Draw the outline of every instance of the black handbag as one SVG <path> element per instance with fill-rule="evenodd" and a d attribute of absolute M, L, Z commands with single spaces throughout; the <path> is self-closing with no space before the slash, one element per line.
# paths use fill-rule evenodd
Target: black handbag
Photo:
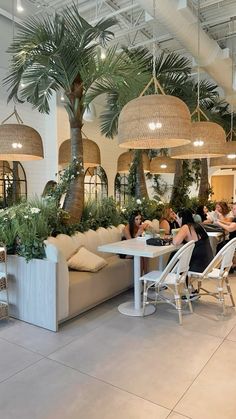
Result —
<path fill-rule="evenodd" d="M 158 238 L 150 238 L 146 240 L 146 244 L 148 245 L 157 246 L 166 246 L 171 244 L 172 243 L 172 239 L 171 238 L 169 239 L 165 238 L 167 239 L 162 238 L 164 239 Z"/>

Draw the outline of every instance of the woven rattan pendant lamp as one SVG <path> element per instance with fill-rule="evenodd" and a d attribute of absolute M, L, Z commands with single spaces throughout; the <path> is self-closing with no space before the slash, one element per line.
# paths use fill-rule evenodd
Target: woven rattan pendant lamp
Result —
<path fill-rule="evenodd" d="M 120 147 L 134 149 L 155 149 L 176 147 L 190 142 L 191 126 L 191 119 L 189 109 L 183 101 L 176 97 L 170 95 L 166 95 L 162 87 L 156 77 L 156 65 L 155 42 L 153 44 L 153 71 L 152 78 L 139 96 L 126 104 L 123 108 L 119 116 L 118 123 L 118 139 Z M 154 21 L 153 30 L 155 30 L 156 20 L 156 0 L 153 0 L 153 11 Z M 155 94 L 150 95 L 146 94 L 149 88 L 154 83 L 154 90 Z"/>
<path fill-rule="evenodd" d="M 150 173 L 155 174 L 160 174 L 164 173 L 168 174 L 171 173 L 175 173 L 176 169 L 176 161 L 168 156 L 157 156 L 152 159 L 150 163 Z"/>
<path fill-rule="evenodd" d="M 177 159 L 197 159 L 213 157 L 217 157 L 224 156 L 225 154 L 226 137 L 224 129 L 218 124 L 208 121 L 198 121 L 192 123 L 191 138 L 191 143 L 185 146 L 177 147 L 169 151 L 172 158 Z"/>
<path fill-rule="evenodd" d="M 132 151 L 128 151 L 128 152 L 123 153 L 118 157 L 117 166 L 117 172 L 121 174 L 122 173 L 128 173 L 130 169 L 131 165 L 133 161 L 134 155 Z M 144 151 L 142 154 L 143 169 L 146 173 L 150 172 L 150 161 L 147 154 Z"/>
<path fill-rule="evenodd" d="M 226 156 L 210 159 L 210 167 L 215 167 L 221 169 L 232 169 L 236 167 L 236 141 L 229 141 L 225 144 L 225 148 Z"/>
<path fill-rule="evenodd" d="M 209 121 L 209 119 L 200 107 L 200 69 L 199 65 L 200 55 L 200 2 L 198 1 L 198 68 L 197 75 L 198 73 L 197 90 L 197 105 L 191 116 L 193 118 L 197 117 L 197 121 L 191 123 L 191 142 L 184 146 L 177 147 L 169 152 L 171 157 L 177 159 L 197 159 L 213 157 L 219 157 L 225 155 L 226 136 L 222 127 L 218 124 Z"/>
<path fill-rule="evenodd" d="M 15 108 L 14 112 L 5 119 L 0 126 L 0 160 L 22 161 L 33 160 L 38 160 L 43 159 L 43 148 L 42 139 L 38 132 L 34 129 L 24 124 Z M 18 122 L 14 124 L 4 123 L 8 120 L 13 116 L 15 116 Z"/>
<path fill-rule="evenodd" d="M 86 169 L 89 167 L 96 167 L 100 165 L 101 165 L 101 159 L 100 150 L 97 144 L 93 141 L 87 138 L 83 138 L 83 152 L 84 168 Z M 59 164 L 62 165 L 68 164 L 71 160 L 71 140 L 69 139 L 67 140 L 66 140 L 60 145 L 59 150 Z"/>

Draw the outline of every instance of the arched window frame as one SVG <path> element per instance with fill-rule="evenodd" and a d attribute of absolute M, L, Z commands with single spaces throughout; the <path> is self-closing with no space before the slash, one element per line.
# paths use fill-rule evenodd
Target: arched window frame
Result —
<path fill-rule="evenodd" d="M 100 166 L 96 167 L 91 167 L 86 170 L 84 179 L 85 195 L 85 200 L 100 200 L 100 199 L 108 197 L 108 181 L 106 173 L 104 169 Z"/>
<path fill-rule="evenodd" d="M 127 202 L 129 194 L 128 187 L 128 174 L 124 173 L 120 174 L 121 173 L 117 173 L 114 183 L 114 194 L 116 202 L 121 206 L 125 205 Z"/>

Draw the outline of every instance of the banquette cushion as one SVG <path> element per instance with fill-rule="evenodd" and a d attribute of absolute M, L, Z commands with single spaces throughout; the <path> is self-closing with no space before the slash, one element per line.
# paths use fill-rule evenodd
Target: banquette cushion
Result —
<path fill-rule="evenodd" d="M 69 268 L 76 270 L 83 271 L 96 272 L 102 268 L 106 265 L 107 265 L 107 261 L 105 260 L 101 257 L 91 252 L 84 247 L 83 246 L 78 249 L 78 251 L 67 261 Z"/>

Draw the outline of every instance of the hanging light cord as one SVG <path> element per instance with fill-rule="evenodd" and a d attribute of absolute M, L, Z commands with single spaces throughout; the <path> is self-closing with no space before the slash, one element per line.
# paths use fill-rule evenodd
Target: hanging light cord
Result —
<path fill-rule="evenodd" d="M 19 115 L 16 109 L 16 107 L 14 107 L 14 111 L 6 118 L 0 123 L 3 124 L 7 121 L 13 116 L 15 116 L 17 121 L 19 124 L 23 124 L 23 121 Z"/>
<path fill-rule="evenodd" d="M 198 35 L 197 36 L 197 105 L 194 111 L 192 112 L 191 117 L 195 115 L 197 113 L 198 122 L 200 122 L 201 118 L 201 114 L 208 122 L 209 120 L 209 119 L 202 109 L 200 107 L 200 0 L 198 0 L 197 7 L 197 17 L 198 21 L 197 28 Z"/>
<path fill-rule="evenodd" d="M 231 125 L 230 132 L 227 137 L 228 137 L 229 141 L 233 141 L 233 135 L 235 134 L 234 129 L 234 106 L 232 101 L 231 106 Z M 232 90 L 233 92 L 234 80 L 234 42 L 232 37 L 231 47 L 232 61 L 232 71 L 231 78 L 232 86 Z M 234 26 L 235 18 L 233 18 L 231 19 L 232 25 L 232 31 L 234 34 Z"/>
<path fill-rule="evenodd" d="M 151 79 L 140 94 L 139 97 L 143 96 L 144 94 L 152 84 L 153 82 L 154 86 L 155 94 L 158 94 L 158 88 L 162 95 L 165 95 L 165 92 L 161 85 L 157 79 L 156 74 L 156 51 L 155 34 L 156 14 L 156 0 L 153 0 L 153 52 L 152 57 L 153 61 L 152 72 L 152 77 Z"/>

